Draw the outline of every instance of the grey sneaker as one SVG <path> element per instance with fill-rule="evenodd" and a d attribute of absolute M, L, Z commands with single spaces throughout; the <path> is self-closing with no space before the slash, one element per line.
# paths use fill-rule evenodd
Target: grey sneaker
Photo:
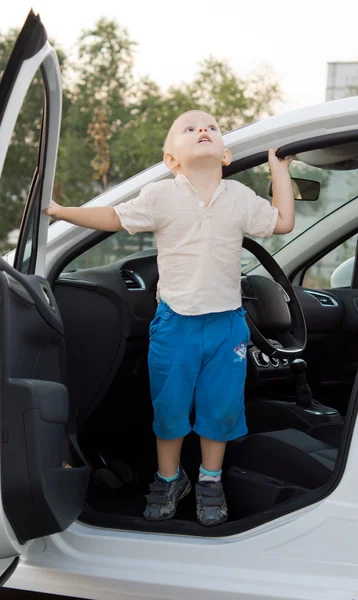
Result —
<path fill-rule="evenodd" d="M 197 517 L 200 524 L 207 526 L 211 526 L 220 524 L 226 521 L 228 517 L 228 511 L 225 496 L 221 482 L 212 482 L 204 481 L 202 482 L 198 481 L 196 485 L 196 503 Z"/>
<path fill-rule="evenodd" d="M 178 502 L 191 492 L 191 483 L 185 471 L 180 466 L 180 473 L 178 479 L 171 482 L 167 482 L 156 475 L 154 482 L 150 486 L 148 495 L 146 495 L 147 501 L 147 505 L 143 515 L 147 520 L 156 521 L 172 518 L 175 514 Z"/>

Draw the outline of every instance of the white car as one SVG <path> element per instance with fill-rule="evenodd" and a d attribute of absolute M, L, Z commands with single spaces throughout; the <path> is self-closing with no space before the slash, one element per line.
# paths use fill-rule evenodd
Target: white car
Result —
<path fill-rule="evenodd" d="M 225 135 L 225 144 L 233 153 L 233 164 L 224 171 L 224 177 L 235 177 L 268 194 L 267 150 L 277 146 L 279 156 L 297 154 L 290 173 L 296 178 L 296 228 L 289 237 L 276 236 L 259 244 L 246 239 L 242 288 L 252 340 L 249 348 L 246 402 L 249 436 L 228 443 L 224 479 L 230 514 L 228 523 L 209 529 L 196 523 L 194 501 L 189 495 L 172 520 L 152 524 L 143 520 L 144 495 L 155 471 L 155 447 L 146 361 L 149 323 L 154 314 L 157 277 L 156 252 L 151 234 L 131 238 L 125 231 L 106 235 L 59 222 L 48 228 L 48 219 L 42 212 L 52 197 L 61 115 L 61 82 L 57 58 L 39 18 L 30 12 L 0 85 L 0 173 L 24 97 L 39 67 L 44 78 L 46 98 L 38 163 L 23 219 L 16 251 L 0 258 L 1 450 L 0 552 L 3 584 L 18 589 L 100 600 L 157 600 L 302 599 L 349 600 L 358 599 L 358 430 L 356 425 L 358 386 L 358 272 L 356 260 L 346 287 L 331 288 L 331 275 L 340 263 L 355 255 L 358 218 L 358 97 L 340 100 L 269 118 Z M 172 176 L 161 163 L 93 199 L 91 206 L 115 205 L 135 196 L 145 184 Z M 195 479 L 199 463 L 198 439 L 190 434 L 184 443 L 183 462 L 190 477 Z"/>

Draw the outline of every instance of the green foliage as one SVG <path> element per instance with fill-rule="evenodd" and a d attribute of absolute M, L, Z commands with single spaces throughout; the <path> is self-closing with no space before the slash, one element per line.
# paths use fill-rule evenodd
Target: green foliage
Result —
<path fill-rule="evenodd" d="M 246 78 L 239 77 L 235 74 L 227 61 L 219 60 L 211 56 L 204 60 L 198 73 L 193 82 L 186 87 L 187 94 L 200 107 L 217 116 L 222 130 L 225 132 L 259 119 L 264 115 L 272 114 L 275 105 L 281 98 L 280 86 L 267 67 L 261 72 L 252 73 Z"/>

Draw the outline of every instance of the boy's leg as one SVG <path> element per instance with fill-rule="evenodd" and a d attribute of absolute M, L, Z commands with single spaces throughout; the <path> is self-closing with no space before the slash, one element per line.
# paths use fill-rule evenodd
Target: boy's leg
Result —
<path fill-rule="evenodd" d="M 154 416 L 153 428 L 157 438 L 158 472 L 147 496 L 147 505 L 143 516 L 150 520 L 161 520 L 173 517 L 179 500 L 189 493 L 191 486 L 189 479 L 180 465 L 180 455 L 183 438 L 191 429 L 189 418 L 193 402 L 194 391 L 201 363 L 201 344 L 195 332 L 197 328 L 197 321 L 174 313 L 167 305 L 161 303 L 150 329 L 150 347 L 148 360 Z"/>
<path fill-rule="evenodd" d="M 221 442 L 213 441 L 203 437 L 201 437 L 200 440 L 201 445 L 202 461 L 202 466 L 206 471 L 213 472 L 221 471 L 223 462 L 226 446 L 226 442 Z"/>
<path fill-rule="evenodd" d="M 183 437 L 172 440 L 164 440 L 157 437 L 158 474 L 163 477 L 170 478 L 176 476 L 180 461 L 181 450 L 184 438 Z"/>
<path fill-rule="evenodd" d="M 246 374 L 246 350 L 249 339 L 249 332 L 244 315 L 243 308 L 207 318 L 204 330 L 204 363 L 199 375 L 195 392 L 196 420 L 194 429 L 201 437 L 203 459 L 198 482 L 196 486 L 198 521 L 204 525 L 213 525 L 221 523 L 227 519 L 227 506 L 221 482 L 221 468 L 227 441 L 243 436 L 247 433 L 244 404 L 244 390 Z"/>

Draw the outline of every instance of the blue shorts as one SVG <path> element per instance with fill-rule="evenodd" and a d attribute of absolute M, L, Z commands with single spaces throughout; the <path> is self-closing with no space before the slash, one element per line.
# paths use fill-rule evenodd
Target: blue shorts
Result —
<path fill-rule="evenodd" d="M 246 373 L 246 350 L 250 335 L 245 317 L 246 311 L 241 307 L 236 310 L 195 316 L 183 316 L 176 313 L 164 302 L 160 302 L 155 317 L 150 326 L 149 370 L 152 399 L 154 410 L 154 432 L 158 438 L 168 440 L 183 437 L 191 431 L 190 416 L 194 407 L 195 411 L 195 423 L 193 430 L 199 435 L 214 441 L 228 441 L 242 436 L 247 433 L 244 402 L 244 392 Z"/>

